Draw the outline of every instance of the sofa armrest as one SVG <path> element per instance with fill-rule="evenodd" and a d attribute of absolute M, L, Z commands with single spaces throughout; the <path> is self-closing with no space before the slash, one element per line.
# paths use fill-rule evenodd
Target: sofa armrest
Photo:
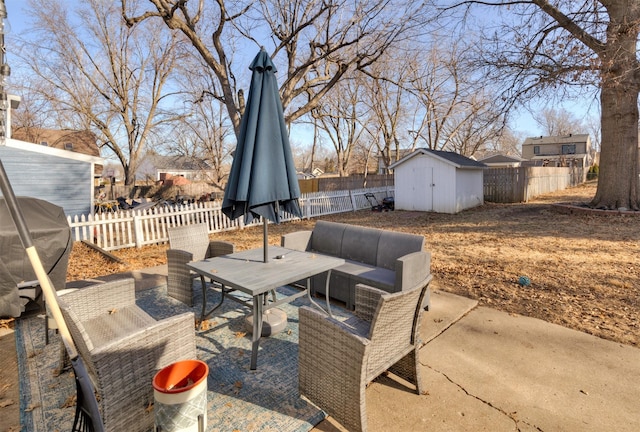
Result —
<path fill-rule="evenodd" d="M 395 269 L 396 273 L 395 290 L 396 292 L 409 289 L 425 280 L 431 273 L 430 269 L 431 253 L 427 251 L 421 251 L 417 252 L 411 253 L 399 258 L 396 262 Z"/>
<path fill-rule="evenodd" d="M 286 234 L 281 237 L 281 246 L 289 249 L 301 251 L 305 251 L 310 250 L 310 247 L 312 235 L 312 231 L 305 230 Z"/>

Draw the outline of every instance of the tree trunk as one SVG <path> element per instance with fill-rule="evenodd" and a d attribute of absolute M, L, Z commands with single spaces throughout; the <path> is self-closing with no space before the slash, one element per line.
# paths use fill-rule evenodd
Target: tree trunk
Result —
<path fill-rule="evenodd" d="M 639 208 L 638 189 L 639 178 L 638 163 L 638 91 L 632 88 L 623 88 L 617 84 L 614 88 L 603 86 L 601 93 L 602 116 L 601 120 L 602 140 L 602 148 L 600 161 L 598 187 L 591 205 L 597 208 L 612 209 L 624 208 L 637 210 Z"/>
<path fill-rule="evenodd" d="M 636 37 L 638 33 L 637 23 L 625 26 L 628 9 L 621 6 L 609 9 L 611 20 L 607 33 L 608 43 L 600 57 L 603 67 L 601 74 L 601 134 L 602 138 L 598 185 L 595 197 L 591 203 L 593 207 L 607 209 L 640 209 L 640 195 L 638 125 L 639 116 L 638 107 L 638 96 L 640 88 L 636 72 L 639 65 L 636 56 Z"/>

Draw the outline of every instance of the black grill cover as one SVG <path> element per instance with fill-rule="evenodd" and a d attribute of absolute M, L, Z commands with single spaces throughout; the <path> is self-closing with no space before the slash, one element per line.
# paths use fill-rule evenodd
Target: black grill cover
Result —
<path fill-rule="evenodd" d="M 72 240 L 71 231 L 62 208 L 47 201 L 29 197 L 16 197 L 43 266 L 56 290 L 65 289 L 69 255 L 72 247 Z M 22 311 L 22 304 L 19 299 L 17 284 L 23 282 L 37 279 L 9 212 L 4 198 L 0 196 L 0 316 L 19 316 Z"/>

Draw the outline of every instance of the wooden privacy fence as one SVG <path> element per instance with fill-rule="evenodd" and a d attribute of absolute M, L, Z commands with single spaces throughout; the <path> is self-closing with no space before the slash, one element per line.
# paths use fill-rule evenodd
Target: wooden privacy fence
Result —
<path fill-rule="evenodd" d="M 585 181 L 585 170 L 577 167 L 516 167 L 514 168 L 489 168 L 484 170 L 484 200 L 489 202 L 504 203 L 527 202 L 534 197 L 542 194 L 575 186 Z"/>
<path fill-rule="evenodd" d="M 232 221 L 222 213 L 220 201 L 196 203 L 180 206 L 158 206 L 141 210 L 129 210 L 90 215 L 67 217 L 74 241 L 88 241 L 108 251 L 132 247 L 141 247 L 146 245 L 168 242 L 167 228 L 198 223 L 206 223 L 210 233 L 246 228 L 243 216 Z M 304 218 L 311 218 L 329 214 L 360 210 L 371 206 L 364 193 L 373 193 L 380 203 L 384 197 L 395 195 L 392 187 L 383 187 L 345 191 L 320 192 L 301 195 L 300 202 Z M 286 213 L 282 219 L 286 221 L 298 219 Z M 257 219 L 248 226 L 262 224 Z"/>

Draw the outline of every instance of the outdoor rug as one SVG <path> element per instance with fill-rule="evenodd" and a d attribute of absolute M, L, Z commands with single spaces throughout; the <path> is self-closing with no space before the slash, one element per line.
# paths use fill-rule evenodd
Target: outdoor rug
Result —
<path fill-rule="evenodd" d="M 298 307 L 309 302 L 305 296 L 290 304 L 280 305 L 288 317 L 287 329 L 275 336 L 261 339 L 257 370 L 250 371 L 251 344 L 250 333 L 245 334 L 244 318 L 250 309 L 228 299 L 210 318 L 211 329 L 197 332 L 198 357 L 209 365 L 207 431 L 308 431 L 325 417 L 323 412 L 299 396 L 297 385 L 298 377 Z M 56 377 L 61 344 L 59 336 L 50 332 L 50 343 L 45 346 L 43 318 L 31 317 L 17 321 L 16 334 L 20 381 L 20 406 L 22 430 L 34 432 L 50 432 L 71 430 L 75 410 L 75 388 L 72 372 L 67 371 Z M 138 305 L 155 318 L 159 319 L 192 310 L 198 318 L 201 305 L 200 290 L 197 284 L 193 287 L 197 293 L 193 309 L 167 296 L 165 286 L 136 292 Z M 219 293 L 208 289 L 208 305 L 218 304 Z M 343 315 L 344 311 L 332 305 L 333 314 Z M 277 289 L 284 294 L 292 292 L 293 288 L 285 287 Z"/>

